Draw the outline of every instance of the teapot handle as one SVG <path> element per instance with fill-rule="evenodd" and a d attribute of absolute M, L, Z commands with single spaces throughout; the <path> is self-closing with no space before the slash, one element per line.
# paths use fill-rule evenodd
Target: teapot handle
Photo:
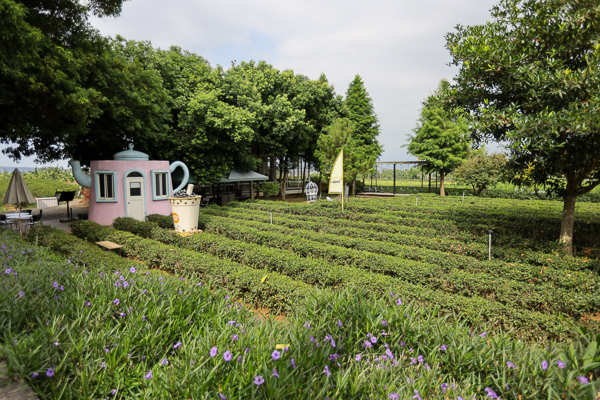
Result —
<path fill-rule="evenodd" d="M 170 166 L 170 172 L 173 173 L 173 172 L 177 167 L 181 167 L 184 173 L 184 175 L 183 179 L 181 183 L 177 188 L 173 190 L 173 193 L 175 193 L 182 189 L 184 187 L 185 187 L 188 182 L 189 178 L 189 171 L 187 167 L 183 162 L 179 161 L 174 161 Z"/>

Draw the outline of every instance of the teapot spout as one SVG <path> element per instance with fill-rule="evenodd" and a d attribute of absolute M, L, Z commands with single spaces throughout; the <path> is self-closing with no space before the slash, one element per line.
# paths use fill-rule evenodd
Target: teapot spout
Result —
<path fill-rule="evenodd" d="M 72 168 L 74 177 L 77 183 L 83 187 L 87 188 L 91 188 L 92 181 L 92 177 L 89 175 L 84 173 L 81 168 L 80 161 L 72 160 L 68 162 Z"/>

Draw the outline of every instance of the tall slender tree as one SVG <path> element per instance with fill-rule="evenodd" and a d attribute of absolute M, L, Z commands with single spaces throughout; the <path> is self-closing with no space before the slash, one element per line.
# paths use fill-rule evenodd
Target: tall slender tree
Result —
<path fill-rule="evenodd" d="M 373 164 L 381 154 L 382 148 L 377 139 L 379 132 L 379 122 L 374 107 L 373 102 L 365 88 L 361 77 L 357 74 L 349 86 L 346 95 L 344 102 L 348 111 L 348 118 L 352 123 L 352 151 L 355 157 L 359 157 L 362 163 L 372 160 Z M 372 169 L 373 165 L 369 166 L 362 165 L 359 173 L 363 174 Z M 356 194 L 356 174 L 352 181 L 352 194 Z M 355 164 L 359 165 L 358 158 Z"/>
<path fill-rule="evenodd" d="M 437 171 L 440 176 L 440 195 L 445 197 L 445 189 L 444 184 L 445 176 L 461 164 L 467 157 L 469 153 L 468 130 L 468 125 L 463 111 L 457 108 L 451 109 L 445 108 L 443 102 L 450 85 L 447 80 L 442 80 L 435 93 L 425 100 L 417 126 L 414 130 L 416 136 L 410 136 L 410 142 L 408 146 L 409 153 L 427 161 L 423 168 L 425 172 Z"/>

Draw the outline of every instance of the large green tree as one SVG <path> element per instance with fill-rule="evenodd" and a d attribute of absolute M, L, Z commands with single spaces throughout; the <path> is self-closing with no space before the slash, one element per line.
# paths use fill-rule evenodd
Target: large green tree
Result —
<path fill-rule="evenodd" d="M 225 73 L 225 91 L 227 99 L 232 104 L 253 113 L 255 117 L 253 128 L 255 133 L 252 143 L 252 149 L 257 158 L 278 160 L 281 186 L 285 187 L 288 171 L 295 166 L 300 158 L 309 163 L 317 163 L 315 152 L 319 135 L 343 110 L 342 100 L 336 94 L 323 75 L 316 81 L 295 73 L 291 70 L 280 71 L 263 61 L 257 63 L 250 61 L 234 66 Z M 285 198 L 284 190 L 281 196 Z"/>
<path fill-rule="evenodd" d="M 440 195 L 445 196 L 444 180 L 446 175 L 462 164 L 469 154 L 468 124 L 463 112 L 457 108 L 445 107 L 444 101 L 450 85 L 447 80 L 442 80 L 435 92 L 424 101 L 417 127 L 413 130 L 416 136 L 410 136 L 410 142 L 407 147 L 409 153 L 427 161 L 422 167 L 425 172 L 438 171 L 440 178 Z"/>
<path fill-rule="evenodd" d="M 366 146 L 362 144 L 362 140 L 357 139 L 356 127 L 355 123 L 345 118 L 340 118 L 335 120 L 331 125 L 327 127 L 319 139 L 316 154 L 319 159 L 321 170 L 326 180 L 330 178 L 330 173 L 336 158 L 341 150 L 344 149 L 344 181 L 354 188 L 357 176 L 366 174 L 372 171 L 379 154 L 379 146 Z"/>
<path fill-rule="evenodd" d="M 454 103 L 472 114 L 477 124 L 472 134 L 475 139 L 491 138 L 506 141 L 509 149 L 509 165 L 514 181 L 519 184 L 525 179 L 545 187 L 546 191 L 561 194 L 564 199 L 560 238 L 567 253 L 572 254 L 575 203 L 578 196 L 587 193 L 600 183 L 600 7 L 597 0 L 502 0 L 491 11 L 492 20 L 484 25 L 468 27 L 458 26 L 455 32 L 447 34 L 447 47 L 453 58 L 453 63 L 460 68 L 454 88 Z"/>
<path fill-rule="evenodd" d="M 92 0 L 83 5 L 76 0 L 0 0 L 0 93 L 0 141 L 12 145 L 5 152 L 15 158 L 36 154 L 42 162 L 69 156 L 69 149 L 65 147 L 63 141 L 67 138 L 71 140 L 89 134 L 89 122 L 103 112 L 107 97 L 88 82 L 98 75 L 107 75 L 105 53 L 109 45 L 87 22 L 88 15 L 115 16 L 120 13 L 122 0 Z"/>
<path fill-rule="evenodd" d="M 350 176 L 353 196 L 356 192 L 356 180 L 357 174 L 365 174 L 371 171 L 377 159 L 381 154 L 382 148 L 377 139 L 379 132 L 379 124 L 372 100 L 364 85 L 362 78 L 357 74 L 347 89 L 344 104 L 347 110 L 346 113 L 348 119 L 352 124 L 352 133 L 351 140 L 348 144 L 352 149 L 348 154 L 349 157 L 351 153 L 354 160 L 351 164 L 353 170 Z M 330 134 L 332 128 L 323 134 Z M 372 163 L 368 166 L 364 163 Z M 335 124 L 331 127 L 335 129 Z"/>

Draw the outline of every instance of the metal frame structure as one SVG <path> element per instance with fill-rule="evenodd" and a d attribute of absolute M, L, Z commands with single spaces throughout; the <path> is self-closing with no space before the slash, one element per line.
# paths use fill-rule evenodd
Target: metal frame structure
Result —
<path fill-rule="evenodd" d="M 393 193 L 395 196 L 396 192 L 396 165 L 399 164 L 409 164 L 420 165 L 425 164 L 428 162 L 425 160 L 419 160 L 415 161 L 388 161 L 376 162 L 377 165 L 392 164 L 393 166 Z M 431 192 L 431 172 L 429 175 L 429 192 Z M 437 185 L 437 175 L 436 177 L 436 187 Z M 423 187 L 423 177 L 422 179 L 422 189 Z"/>

